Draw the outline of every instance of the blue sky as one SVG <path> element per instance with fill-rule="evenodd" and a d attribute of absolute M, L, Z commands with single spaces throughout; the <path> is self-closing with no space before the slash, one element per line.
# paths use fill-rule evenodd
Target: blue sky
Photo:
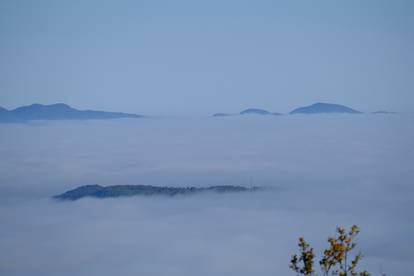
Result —
<path fill-rule="evenodd" d="M 45 103 L 65 102 L 75 107 L 134 112 L 148 114 L 208 114 L 218 112 L 236 112 L 248 107 L 258 107 L 278 112 L 287 112 L 295 107 L 319 101 L 341 103 L 365 111 L 384 109 L 407 112 L 414 112 L 414 30 L 414 1 L 360 1 L 356 0 L 342 1 L 144 1 L 20 1 L 2 0 L 0 4 L 0 105 L 9 108 L 34 102 Z"/>

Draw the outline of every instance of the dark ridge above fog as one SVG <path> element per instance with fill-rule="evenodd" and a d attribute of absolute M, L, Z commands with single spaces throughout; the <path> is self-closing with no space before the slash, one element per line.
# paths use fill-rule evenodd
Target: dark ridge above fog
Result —
<path fill-rule="evenodd" d="M 337 104 L 327 103 L 316 103 L 310 106 L 300 107 L 295 109 L 288 114 L 311 114 L 332 113 L 342 113 L 357 114 L 361 114 L 362 112 L 346 106 Z M 283 113 L 271 112 L 267 110 L 263 109 L 255 108 L 249 108 L 242 111 L 238 114 L 222 113 L 217 113 L 212 115 L 215 117 L 223 117 L 239 115 L 274 115 L 278 116 L 283 115 Z M 391 112 L 381 111 L 374 113 L 378 114 L 391 114 Z"/>
<path fill-rule="evenodd" d="M 214 116 L 212 117 L 224 117 L 231 116 L 234 114 L 222 113 L 216 113 L 212 115 Z"/>
<path fill-rule="evenodd" d="M 240 112 L 240 115 L 283 115 L 280 113 L 273 112 L 273 113 L 263 109 L 254 108 L 250 108 L 245 110 L 244 110 Z"/>
<path fill-rule="evenodd" d="M 376 111 L 372 113 L 374 114 L 396 114 L 396 112 L 387 111 L 383 110 L 379 110 L 381 111 Z"/>
<path fill-rule="evenodd" d="M 240 115 L 252 115 L 250 114 L 259 115 L 268 115 L 272 114 L 268 111 L 263 109 L 254 108 L 251 108 L 244 110 L 240 112 Z"/>
<path fill-rule="evenodd" d="M 37 104 L 33 104 L 28 106 L 24 106 L 11 110 L 0 108 L 0 121 L 18 121 L 41 120 L 80 120 L 103 119 L 133 118 L 142 118 L 142 115 L 117 112 L 112 112 L 88 110 L 78 110 L 62 103 L 58 103 L 56 104 L 47 105 Z"/>
<path fill-rule="evenodd" d="M 165 187 L 146 185 L 119 185 L 111 186 L 89 185 L 85 185 L 74 189 L 53 197 L 53 198 L 61 200 L 77 200 L 85 197 L 104 198 L 139 196 L 154 196 L 161 195 L 168 196 L 185 195 L 196 194 L 205 192 L 224 193 L 249 192 L 261 189 L 257 187 L 248 187 L 228 185 L 221 186 L 199 187 L 171 187 L 163 186 Z"/>
<path fill-rule="evenodd" d="M 239 113 L 235 114 L 227 113 L 216 113 L 211 116 L 216 117 L 224 117 L 240 115 L 274 115 L 276 116 L 283 115 L 282 113 L 272 112 L 270 112 L 266 110 L 257 108 L 249 108 L 244 110 Z"/>
<path fill-rule="evenodd" d="M 315 103 L 315 104 L 308 106 L 297 108 L 290 112 L 290 114 L 309 114 L 328 113 L 343 113 L 360 114 L 361 112 L 346 106 L 337 104 L 325 103 Z"/>

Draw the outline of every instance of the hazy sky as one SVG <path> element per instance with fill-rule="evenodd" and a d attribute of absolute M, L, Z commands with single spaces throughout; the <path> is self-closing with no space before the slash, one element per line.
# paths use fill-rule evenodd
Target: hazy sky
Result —
<path fill-rule="evenodd" d="M 35 102 L 46 103 L 65 102 L 75 107 L 125 111 L 149 114 L 200 114 L 216 112 L 235 112 L 247 107 L 261 107 L 273 111 L 286 112 L 297 106 L 320 101 L 342 103 L 364 111 L 383 109 L 399 111 L 414 111 L 414 30 L 414 1 L 362 1 L 358 0 L 338 1 L 249 1 L 236 0 L 184 1 L 111 1 L 91 0 L 57 1 L 53 0 L 35 1 L 1 0 L 0 5 L 0 106 L 10 108 Z"/>

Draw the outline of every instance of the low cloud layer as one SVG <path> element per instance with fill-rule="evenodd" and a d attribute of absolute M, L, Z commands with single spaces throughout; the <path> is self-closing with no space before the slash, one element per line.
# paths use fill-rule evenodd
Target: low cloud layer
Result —
<path fill-rule="evenodd" d="M 362 230 L 358 239 L 365 256 L 363 262 L 373 275 L 406 275 L 412 270 L 414 261 L 410 246 L 414 241 L 411 235 L 414 229 L 413 203 L 414 155 L 414 117 L 407 115 L 378 116 L 370 115 L 305 116 L 222 118 L 190 118 L 72 122 L 41 122 L 0 125 L 0 248 L 0 275 L 11 275 L 202 275 L 292 275 L 287 267 L 290 256 L 296 251 L 296 238 L 303 235 L 319 250 L 326 245 L 326 237 L 333 233 L 336 225 L 359 224 Z M 49 196 L 86 184 L 114 185 L 119 184 L 139 184 L 181 186 L 233 185 L 254 185 L 268 187 L 264 192 L 228 195 L 203 195 L 169 198 L 162 197 L 95 200 L 89 199 L 72 202 L 55 202 Z"/>

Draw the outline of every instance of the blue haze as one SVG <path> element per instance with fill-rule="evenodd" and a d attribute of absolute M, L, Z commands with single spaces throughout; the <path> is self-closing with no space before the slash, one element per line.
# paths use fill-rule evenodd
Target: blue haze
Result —
<path fill-rule="evenodd" d="M 182 1 L 107 1 L 89 0 L 62 1 L 46 0 L 42 1 L 4 0 L 0 2 L 0 105 L 9 109 L 34 103 L 49 104 L 63 102 L 76 108 L 127 112 L 131 113 L 171 115 L 178 114 L 210 114 L 218 112 L 233 113 L 246 108 L 253 107 L 285 113 L 298 106 L 303 106 L 318 102 L 332 102 L 346 105 L 365 112 L 380 110 L 410 112 L 414 110 L 413 47 L 414 4 L 411 0 L 289 1 Z"/>
<path fill-rule="evenodd" d="M 358 224 L 362 230 L 358 243 L 365 254 L 364 265 L 374 275 L 406 276 L 413 272 L 414 192 L 414 116 L 409 113 L 414 111 L 414 30 L 414 2 L 409 0 L 285 1 L 212 1 L 125 1 L 87 0 L 59 1 L 1 0 L 0 8 L 0 106 L 10 110 L 22 105 L 66 103 L 75 108 L 152 115 L 184 115 L 135 119 L 72 121 L 30 121 L 23 124 L 0 124 L 0 275 L 79 276 L 85 275 L 208 276 L 289 275 L 288 260 L 296 248 L 296 238 L 303 235 L 319 250 L 326 245 L 325 239 L 339 225 Z M 252 185 L 268 187 L 270 192 L 223 196 L 205 195 L 167 199 L 141 198 L 98 200 L 90 199 L 61 203 L 53 202 L 50 197 L 79 186 L 92 184 L 173 186 Z M 307 106 L 316 102 L 338 103 L 366 113 L 357 115 L 341 114 L 278 116 L 229 116 L 220 118 L 209 116 L 219 112 L 236 114 L 251 107 L 286 114 L 297 107 Z M 369 114 L 378 110 L 398 111 L 398 114 Z"/>

